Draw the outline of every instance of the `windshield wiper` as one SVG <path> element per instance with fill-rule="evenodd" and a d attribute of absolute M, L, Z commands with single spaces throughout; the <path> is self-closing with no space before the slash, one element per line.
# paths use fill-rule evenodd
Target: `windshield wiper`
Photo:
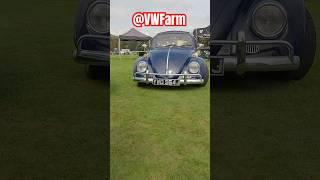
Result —
<path fill-rule="evenodd" d="M 191 45 L 180 45 L 182 46 L 177 46 L 180 47 L 194 47 Z"/>

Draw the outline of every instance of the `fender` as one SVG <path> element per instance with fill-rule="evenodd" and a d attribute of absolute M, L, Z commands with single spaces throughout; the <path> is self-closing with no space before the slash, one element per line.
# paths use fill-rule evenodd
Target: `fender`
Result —
<path fill-rule="evenodd" d="M 211 4 L 211 35 L 213 39 L 225 39 L 229 33 L 238 14 L 239 8 L 243 0 L 214 0 Z"/>
<path fill-rule="evenodd" d="M 283 6 L 287 13 L 288 22 L 287 31 L 284 36 L 281 37 L 277 40 L 283 40 L 287 41 L 292 44 L 295 49 L 300 47 L 298 46 L 302 44 L 302 38 L 296 38 L 299 37 L 303 37 L 300 35 L 305 33 L 305 8 L 303 0 L 274 0 L 278 2 Z M 270 1 L 274 1 L 272 0 L 248 0 L 242 1 L 241 7 L 238 7 L 236 17 L 233 22 L 232 30 L 228 35 L 227 39 L 234 40 L 237 38 L 237 33 L 241 30 L 245 32 L 248 40 L 262 40 L 254 34 L 251 30 L 251 26 L 250 22 L 252 14 L 253 9 L 261 2 Z M 220 24 L 216 24 L 216 26 L 220 26 Z M 238 0 L 235 2 L 238 3 Z M 223 17 L 219 17 L 223 19 Z M 221 36 L 225 38 L 225 36 Z M 221 0 L 216 0 L 219 1 Z"/>
<path fill-rule="evenodd" d="M 77 10 L 75 18 L 74 30 L 75 28 L 74 39 L 75 45 L 76 45 L 78 38 L 83 35 L 88 33 L 88 32 L 86 28 L 87 21 L 86 18 L 86 13 L 91 3 L 92 3 L 96 0 L 80 0 Z"/>
<path fill-rule="evenodd" d="M 109 65 L 108 60 L 109 62 L 109 37 L 110 39 L 108 23 L 109 24 L 108 18 L 108 14 L 110 11 L 110 0 L 80 0 L 78 8 L 75 16 L 74 31 L 74 42 L 76 48 L 74 52 L 74 59 L 79 63 L 97 66 L 104 66 Z M 95 7 L 98 4 L 103 4 L 107 9 L 106 15 L 107 31 L 99 32 L 95 32 L 92 26 L 89 25 L 88 18 L 88 14 L 91 8 Z"/>

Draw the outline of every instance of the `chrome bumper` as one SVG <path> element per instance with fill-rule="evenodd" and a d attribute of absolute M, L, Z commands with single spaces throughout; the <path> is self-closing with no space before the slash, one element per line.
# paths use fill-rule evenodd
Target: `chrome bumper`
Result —
<path fill-rule="evenodd" d="M 84 49 L 82 48 L 83 43 L 87 40 L 99 40 L 108 41 L 109 39 L 109 37 L 107 36 L 95 35 L 82 35 L 77 42 L 77 48 L 74 53 L 74 57 L 76 62 L 84 64 L 97 65 L 101 66 L 108 65 L 109 65 L 109 54 L 107 48 L 106 51 L 97 51 Z"/>
<path fill-rule="evenodd" d="M 203 84 L 204 82 L 204 80 L 200 74 L 167 74 L 151 73 L 147 72 L 143 73 L 136 72 L 133 76 L 133 80 L 136 81 L 143 83 L 150 84 L 152 84 L 154 79 L 159 79 L 163 78 L 164 79 L 172 79 L 169 77 L 179 77 L 174 79 L 178 79 L 180 81 L 180 85 L 194 85 Z M 161 78 L 156 78 L 158 77 L 156 76 L 160 76 Z"/>
<path fill-rule="evenodd" d="M 254 71 L 252 72 L 259 71 L 290 71 L 298 69 L 300 64 L 300 59 L 298 56 L 294 56 L 293 59 L 283 56 L 277 56 L 273 57 L 247 57 L 245 62 L 240 64 L 238 63 L 238 59 L 234 57 L 224 57 L 222 58 L 216 57 L 216 60 L 221 61 L 221 66 L 223 66 L 224 71 L 249 71 L 247 72 Z"/>
<path fill-rule="evenodd" d="M 234 56 L 221 56 L 217 55 L 215 56 L 211 56 L 211 75 L 218 76 L 223 76 L 225 71 L 234 71 L 240 74 L 245 72 L 278 71 L 293 71 L 298 69 L 300 65 L 300 59 L 298 56 L 294 56 L 294 48 L 289 42 L 280 40 L 272 40 L 250 41 L 246 41 L 244 33 L 239 32 L 238 37 L 238 41 L 224 40 L 214 40 L 211 42 L 211 46 L 217 46 L 232 45 L 235 49 L 236 52 Z M 284 56 L 265 56 L 257 54 L 256 56 L 251 55 L 247 55 L 246 50 L 247 45 L 275 45 L 287 48 L 288 55 Z"/>

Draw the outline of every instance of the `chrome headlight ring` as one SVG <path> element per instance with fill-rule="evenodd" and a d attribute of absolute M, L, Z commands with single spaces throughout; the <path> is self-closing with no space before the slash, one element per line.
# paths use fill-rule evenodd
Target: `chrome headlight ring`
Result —
<path fill-rule="evenodd" d="M 137 68 L 137 72 L 142 73 L 146 72 L 148 67 L 148 66 L 147 62 L 143 61 L 139 61 L 137 64 L 136 70 Z"/>
<path fill-rule="evenodd" d="M 288 21 L 286 9 L 278 2 L 276 1 L 263 1 L 257 5 L 253 11 L 251 18 L 251 28 L 254 33 L 259 37 L 263 39 L 275 39 L 279 37 L 283 34 L 287 28 Z"/>
<path fill-rule="evenodd" d="M 199 63 L 195 61 L 191 61 L 188 66 L 188 71 L 192 74 L 196 74 L 200 72 L 200 64 Z"/>
<path fill-rule="evenodd" d="M 87 28 L 90 34 L 107 34 L 109 30 L 109 22 L 108 24 L 110 14 L 108 14 L 109 10 L 109 5 L 108 3 L 104 1 L 98 0 L 90 5 L 87 11 L 86 17 L 87 19 Z"/>

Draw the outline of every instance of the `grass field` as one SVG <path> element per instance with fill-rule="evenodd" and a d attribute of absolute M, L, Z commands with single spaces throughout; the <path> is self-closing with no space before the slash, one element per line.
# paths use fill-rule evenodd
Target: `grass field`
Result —
<path fill-rule="evenodd" d="M 121 57 L 115 56 L 111 58 L 111 83 L 110 87 L 111 95 L 111 179 L 175 179 L 209 179 L 209 109 L 210 99 L 209 84 L 204 88 L 194 87 L 164 88 L 148 87 L 138 87 L 132 79 L 132 68 L 136 57 Z"/>
<path fill-rule="evenodd" d="M 87 78 L 84 73 L 84 67 L 75 63 L 72 58 L 73 44 L 73 18 L 78 0 L 59 0 L 51 1 L 33 0 L 31 1 L 2 1 L 0 8 L 0 127 L 0 179 L 102 179 L 106 178 L 107 162 L 107 121 L 109 112 L 108 105 L 108 94 L 107 81 L 94 81 Z"/>
<path fill-rule="evenodd" d="M 275 80 L 265 77 L 248 77 L 244 79 L 239 78 L 235 79 L 226 79 L 222 85 L 212 88 L 212 133 L 213 140 L 212 147 L 212 166 L 213 177 L 218 180 L 231 179 L 320 179 L 320 116 L 319 112 L 320 102 L 320 59 L 318 51 L 314 66 L 309 74 L 303 80 L 299 81 L 284 82 Z M 320 2 L 315 0 L 309 0 L 306 4 L 313 16 L 318 33 L 318 48 L 320 45 Z"/>

